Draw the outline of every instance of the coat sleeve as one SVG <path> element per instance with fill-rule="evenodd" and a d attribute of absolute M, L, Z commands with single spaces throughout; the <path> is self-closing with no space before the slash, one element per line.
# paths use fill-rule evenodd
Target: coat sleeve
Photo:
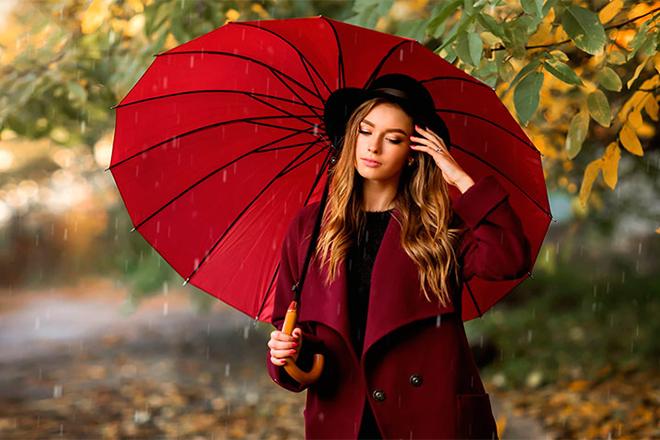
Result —
<path fill-rule="evenodd" d="M 294 293 L 291 289 L 300 276 L 301 268 L 298 257 L 298 239 L 302 234 L 302 216 L 300 211 L 294 218 L 289 227 L 282 245 L 281 255 L 275 292 L 274 305 L 271 322 L 275 329 L 282 330 L 285 315 Z M 296 364 L 305 371 L 311 369 L 314 353 L 325 353 L 325 347 L 322 341 L 316 336 L 309 322 L 300 322 L 296 325 L 302 329 L 302 346 L 298 356 Z M 266 360 L 268 372 L 274 382 L 284 388 L 293 392 L 301 392 L 308 387 L 299 383 L 288 374 L 283 366 L 274 365 L 270 360 L 270 348 L 268 348 Z"/>
<path fill-rule="evenodd" d="M 461 263 L 461 275 L 463 280 L 468 280 L 474 276 L 487 280 L 502 280 L 519 278 L 531 270 L 531 252 L 529 243 L 524 234 L 521 221 L 512 208 L 508 200 L 509 195 L 495 177 L 490 175 L 481 179 L 463 193 L 453 203 L 454 211 L 467 227 L 459 242 L 458 252 Z"/>

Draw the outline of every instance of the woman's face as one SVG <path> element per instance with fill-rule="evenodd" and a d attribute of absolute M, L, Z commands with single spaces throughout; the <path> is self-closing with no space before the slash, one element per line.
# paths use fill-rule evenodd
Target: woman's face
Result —
<path fill-rule="evenodd" d="M 356 146 L 356 169 L 363 178 L 371 180 L 386 181 L 393 179 L 397 180 L 403 167 L 406 163 L 410 152 L 410 141 L 409 137 L 413 131 L 413 119 L 396 105 L 385 103 L 375 105 L 360 123 Z M 379 163 L 377 164 L 368 164 L 364 159 L 370 159 Z"/>

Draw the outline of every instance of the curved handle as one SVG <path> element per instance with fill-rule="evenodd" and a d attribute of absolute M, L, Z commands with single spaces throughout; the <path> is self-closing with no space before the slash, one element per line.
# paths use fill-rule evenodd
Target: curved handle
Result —
<path fill-rule="evenodd" d="M 313 366 L 309 372 L 305 372 L 298 367 L 292 357 L 288 357 L 284 366 L 285 371 L 294 379 L 298 382 L 304 385 L 310 384 L 317 381 L 323 369 L 324 363 L 324 355 L 317 353 L 314 356 Z M 283 333 L 290 335 L 295 328 L 297 320 L 297 303 L 294 299 L 290 304 L 287 310 L 282 330 Z"/>

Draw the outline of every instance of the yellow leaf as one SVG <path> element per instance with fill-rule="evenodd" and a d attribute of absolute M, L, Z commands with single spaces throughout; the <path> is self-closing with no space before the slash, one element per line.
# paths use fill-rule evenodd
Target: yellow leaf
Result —
<path fill-rule="evenodd" d="M 635 108 L 635 109 L 628 114 L 628 122 L 632 128 L 637 129 L 638 129 L 642 126 L 643 122 L 640 109 Z"/>
<path fill-rule="evenodd" d="M 236 21 L 240 17 L 240 13 L 238 10 L 231 8 L 232 9 L 228 9 L 225 13 L 225 15 L 228 21 Z"/>
<path fill-rule="evenodd" d="M 145 18 L 144 14 L 135 14 L 129 21 L 125 29 L 125 34 L 130 37 L 134 36 L 141 32 L 144 26 L 145 22 Z"/>
<path fill-rule="evenodd" d="M 655 232 L 659 234 L 660 234 L 660 227 L 658 228 L 657 228 Z"/>
<path fill-rule="evenodd" d="M 612 20 L 621 10 L 623 6 L 623 0 L 614 0 L 609 2 L 606 6 L 602 8 L 598 14 L 599 21 L 604 24 Z"/>
<path fill-rule="evenodd" d="M 638 77 L 641 72 L 645 66 L 647 61 L 648 61 L 648 58 L 638 66 L 630 80 L 626 83 L 628 90 L 632 84 Z"/>
<path fill-rule="evenodd" d="M 639 91 L 639 90 L 634 92 L 630 98 L 625 102 L 618 112 L 617 116 L 620 122 L 624 123 L 626 122 L 628 113 L 638 107 L 641 106 L 644 99 L 647 95 L 647 92 Z"/>
<path fill-rule="evenodd" d="M 656 102 L 656 97 L 651 94 L 650 93 L 645 101 L 644 107 L 646 112 L 651 119 L 655 121 L 659 121 L 658 114 L 659 106 L 657 100 Z"/>
<path fill-rule="evenodd" d="M 537 31 L 532 35 L 528 39 L 528 44 L 533 45 L 538 45 L 547 43 L 553 40 L 552 33 L 553 29 L 551 24 L 544 21 L 538 26 Z"/>
<path fill-rule="evenodd" d="M 591 192 L 592 186 L 599 173 L 601 169 L 602 159 L 598 158 L 588 164 L 585 170 L 579 194 L 579 200 L 582 206 L 585 206 Z"/>
<path fill-rule="evenodd" d="M 618 166 L 621 154 L 617 142 L 613 142 L 608 145 L 602 159 L 602 166 L 601 164 L 604 179 L 606 184 L 612 189 L 616 187 L 618 172 Z"/>
<path fill-rule="evenodd" d="M 83 34 L 89 34 L 95 32 L 106 20 L 109 15 L 108 1 L 104 0 L 93 0 L 89 7 L 83 12 L 81 22 L 81 30 Z"/>
<path fill-rule="evenodd" d="M 132 10 L 136 12 L 136 13 L 140 13 L 144 11 L 144 6 L 141 0 L 127 0 L 126 2 Z"/>
<path fill-rule="evenodd" d="M 633 128 L 627 123 L 625 123 L 622 128 L 619 134 L 619 138 L 623 146 L 631 153 L 639 156 L 643 156 L 643 151 L 639 140 Z"/>
<path fill-rule="evenodd" d="M 175 37 L 174 37 L 172 33 L 168 33 L 166 40 L 164 44 L 164 48 L 167 50 L 171 49 L 175 47 L 179 44 Z"/>
<path fill-rule="evenodd" d="M 654 55 L 653 60 L 656 71 L 658 71 L 659 74 L 660 72 L 660 52 Z"/>

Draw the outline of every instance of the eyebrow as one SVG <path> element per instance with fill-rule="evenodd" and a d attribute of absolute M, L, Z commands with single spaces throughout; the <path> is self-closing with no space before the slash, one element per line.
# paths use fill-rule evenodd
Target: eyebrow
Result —
<path fill-rule="evenodd" d="M 394 131 L 395 132 L 399 132 L 402 134 L 406 136 L 408 136 L 408 135 L 403 129 L 399 128 L 394 128 L 386 130 L 386 132 Z M 376 126 L 371 122 L 366 119 L 364 119 L 361 121 L 372 127 Z"/>

